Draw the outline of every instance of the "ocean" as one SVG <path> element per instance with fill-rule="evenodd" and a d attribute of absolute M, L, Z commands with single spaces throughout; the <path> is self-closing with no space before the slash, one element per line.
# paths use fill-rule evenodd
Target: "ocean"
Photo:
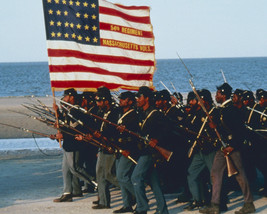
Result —
<path fill-rule="evenodd" d="M 235 89 L 237 88 L 255 91 L 260 88 L 266 89 L 266 80 L 265 82 L 267 71 L 267 57 L 255 57 L 251 58 L 214 58 L 192 59 L 185 59 L 183 60 L 193 76 L 193 81 L 197 89 L 206 88 L 213 92 L 216 91 L 216 87 L 224 82 L 224 81 L 221 71 L 222 70 L 228 83 Z M 21 96 L 41 96 L 52 95 L 49 77 L 48 62 L 25 62 L 23 63 L 0 63 L 0 77 L 1 81 L 0 90 L 0 97 Z M 189 92 L 191 87 L 188 81 L 190 77 L 182 63 L 178 59 L 161 59 L 157 60 L 156 70 L 154 76 L 153 83 L 157 91 L 165 88 L 161 83 L 161 80 L 171 92 Z M 58 91 L 56 95 L 60 95 L 63 93 Z"/>
<path fill-rule="evenodd" d="M 193 59 L 185 59 L 183 60 L 193 76 L 193 81 L 197 89 L 207 88 L 212 92 L 216 92 L 216 86 L 221 85 L 224 81 L 221 71 L 222 69 L 227 81 L 235 90 L 237 88 L 255 91 L 260 88 L 267 89 L 266 85 L 267 57 L 257 57 L 253 58 L 227 58 Z M 48 66 L 48 62 L 26 62 L 24 63 L 0 63 L 0 77 L 1 81 L 0 88 L 0 97 L 34 96 L 41 97 L 48 95 L 52 95 L 50 84 Z M 176 91 L 184 93 L 191 91 L 191 87 L 188 81 L 190 77 L 182 63 L 177 59 L 161 59 L 157 61 L 157 68 L 155 72 L 153 82 L 156 90 L 161 90 L 165 87 L 161 84 L 161 80 L 172 93 Z M 50 149 L 55 150 L 59 146 L 49 139 L 45 138 L 38 138 L 36 142 L 34 139 L 0 139 L 0 155 L 12 151 L 19 153 L 24 153 L 28 151 L 39 151 L 38 144 L 42 145 L 42 149 Z M 63 92 L 56 92 L 56 96 L 60 96 Z"/>

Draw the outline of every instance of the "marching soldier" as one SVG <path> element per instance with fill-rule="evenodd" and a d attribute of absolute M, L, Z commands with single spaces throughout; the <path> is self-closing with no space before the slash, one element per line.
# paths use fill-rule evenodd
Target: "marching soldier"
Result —
<path fill-rule="evenodd" d="M 75 136 L 76 132 L 68 129 L 66 133 L 60 133 L 55 136 L 51 136 L 51 138 L 56 139 L 63 139 L 63 158 L 62 167 L 64 186 L 63 194 L 60 198 L 54 199 L 54 202 L 68 202 L 72 201 L 72 197 L 82 197 L 81 189 L 78 177 L 86 182 L 90 183 L 94 178 L 86 172 L 86 170 L 81 164 L 80 159 L 81 143 L 75 140 Z M 58 111 L 58 106 L 55 105 L 54 108 L 59 114 L 59 118 L 67 124 L 76 129 L 81 129 L 80 125 L 69 116 L 71 115 L 77 117 L 79 114 L 78 110 L 71 108 L 65 107 L 62 113 Z M 71 104 L 72 105 L 77 105 L 78 103 L 77 94 L 76 90 L 72 88 L 73 89 L 68 89 L 64 91 L 63 101 Z M 70 134 L 73 133 L 73 135 Z"/>
<path fill-rule="evenodd" d="M 125 128 L 134 132 L 138 132 L 139 128 L 138 119 L 137 121 L 138 116 L 136 111 L 134 107 L 135 107 L 135 93 L 128 91 L 120 94 L 119 98 L 121 103 L 119 103 L 121 110 L 117 124 L 119 125 L 118 130 L 120 131 L 117 142 L 118 146 L 123 150 L 122 153 L 117 155 L 116 166 L 116 174 L 121 190 L 122 197 L 123 203 L 123 207 L 117 210 L 113 211 L 113 213 L 118 213 L 133 212 L 132 205 L 135 204 L 135 194 L 133 185 L 131 181 L 131 177 L 133 170 L 135 166 L 135 163 L 127 157 L 131 155 L 136 161 L 138 156 L 137 147 L 137 139 L 132 135 L 128 133 L 123 131 Z"/>
<path fill-rule="evenodd" d="M 186 163 L 187 157 L 186 159 L 187 147 L 186 141 L 180 133 L 179 127 L 183 124 L 183 121 L 185 117 L 185 113 L 180 109 L 177 108 L 176 105 L 171 105 L 171 98 L 170 93 L 166 90 L 161 91 L 157 92 L 155 99 L 155 105 L 164 115 L 167 122 L 168 128 L 169 129 L 167 138 L 165 139 L 166 144 L 171 151 L 173 151 L 173 155 L 171 159 L 168 163 L 164 162 L 158 164 L 158 169 L 160 172 L 160 176 L 163 182 L 164 192 L 172 192 L 178 189 L 181 184 L 185 182 L 186 176 L 186 172 L 188 164 Z"/>
<path fill-rule="evenodd" d="M 119 185 L 115 175 L 115 156 L 109 152 L 100 148 L 97 157 L 96 174 L 96 178 L 98 185 L 98 192 L 99 200 L 94 203 L 98 204 L 92 207 L 94 209 L 110 209 L 110 194 L 109 187 L 110 183 L 118 187 Z M 105 119 L 116 123 L 118 119 L 119 113 L 117 108 L 112 105 L 112 98 L 109 89 L 105 87 L 100 87 L 97 89 L 96 98 L 95 96 L 96 103 L 99 108 L 98 115 L 100 115 Z M 105 142 L 101 142 L 104 144 L 110 141 L 110 142 L 115 143 L 114 132 L 115 134 L 117 129 L 103 121 L 99 122 L 98 131 L 94 133 L 94 137 L 98 138 L 102 141 L 105 139 Z"/>
<path fill-rule="evenodd" d="M 252 92 L 250 91 L 244 91 L 242 98 L 243 103 L 246 108 L 246 113 L 245 122 L 249 132 L 249 136 L 248 137 L 246 145 L 245 143 L 247 153 L 251 156 L 249 160 L 246 162 L 248 162 L 261 171 L 264 177 L 264 186 L 263 195 L 267 197 L 267 169 L 265 164 L 267 161 L 267 153 L 266 136 L 262 133 L 258 131 L 265 128 L 262 125 L 261 121 L 264 116 L 260 113 L 264 111 L 263 110 L 263 109 L 259 104 L 255 102 L 255 98 Z"/>
<path fill-rule="evenodd" d="M 149 209 L 148 200 L 146 196 L 145 185 L 147 178 L 149 183 L 151 186 L 155 196 L 156 197 L 157 209 L 156 213 L 167 214 L 168 212 L 166 202 L 163 194 L 161 188 L 159 179 L 158 174 L 154 166 L 153 157 L 155 154 L 155 150 L 149 147 L 145 146 L 143 142 L 140 142 L 139 146 L 140 152 L 140 156 L 137 161 L 137 165 L 136 165 L 131 178 L 134 187 L 136 199 L 137 204 L 135 214 L 146 214 Z M 147 136 L 151 139 L 149 143 L 150 147 L 154 147 L 158 144 L 162 144 L 163 137 L 162 135 L 164 126 L 163 125 L 163 116 L 160 112 L 153 108 L 152 104 L 153 94 L 151 90 L 145 86 L 141 86 L 137 94 L 137 107 L 141 108 L 140 126 L 140 130 L 141 136 Z"/>
<path fill-rule="evenodd" d="M 234 107 L 230 98 L 231 97 L 232 87 L 227 83 L 225 83 L 218 87 L 217 86 L 216 99 L 217 103 L 222 104 L 219 108 L 219 116 L 217 124 L 211 124 L 211 126 L 217 127 L 218 130 L 222 137 L 222 139 L 226 140 L 227 147 L 224 147 L 216 152 L 213 164 L 211 171 L 212 187 L 212 192 L 211 205 L 207 207 L 200 210 L 200 213 L 217 214 L 221 212 L 220 207 L 220 199 L 222 187 L 223 174 L 227 166 L 226 161 L 225 154 L 229 156 L 234 164 L 238 172 L 235 176 L 239 184 L 244 196 L 244 206 L 239 210 L 234 213 L 239 214 L 251 213 L 255 212 L 255 207 L 253 203 L 253 198 L 244 169 L 243 169 L 240 152 L 239 150 L 242 145 L 244 138 L 243 134 L 245 131 L 243 120 L 239 110 L 235 107 Z"/>
<path fill-rule="evenodd" d="M 187 176 L 189 188 L 193 198 L 192 202 L 183 209 L 189 211 L 198 208 L 202 207 L 206 204 L 208 200 L 206 192 L 208 192 L 207 188 L 199 178 L 201 177 L 200 175 L 205 169 L 211 170 L 215 154 L 216 148 L 215 135 L 214 131 L 210 128 L 208 124 L 209 122 L 207 116 L 201 108 L 198 102 L 199 107 L 195 115 L 196 117 L 192 124 L 190 124 L 189 128 L 197 130 L 198 134 L 190 150 L 189 149 L 189 154 L 192 155 L 192 160 L 188 169 L 188 176 Z M 213 104 L 213 102 L 210 91 L 203 89 L 199 91 L 199 95 L 206 109 L 211 116 L 215 115 L 217 112 Z M 224 207 L 220 209 L 226 211 L 225 204 L 224 203 Z"/>

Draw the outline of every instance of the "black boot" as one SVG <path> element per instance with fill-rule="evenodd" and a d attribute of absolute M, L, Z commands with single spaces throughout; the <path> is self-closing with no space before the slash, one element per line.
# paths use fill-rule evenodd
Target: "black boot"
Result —
<path fill-rule="evenodd" d="M 249 202 L 251 203 L 245 203 L 243 207 L 238 211 L 235 211 L 235 214 L 241 214 L 254 213 L 256 210 L 254 205 L 253 202 Z"/>
<path fill-rule="evenodd" d="M 211 205 L 203 208 L 199 210 L 200 213 L 211 214 L 219 214 L 220 212 L 220 208 L 219 204 L 216 204 L 212 203 Z"/>
<path fill-rule="evenodd" d="M 195 200 L 190 203 L 185 207 L 184 206 L 184 210 L 190 211 L 195 209 L 199 209 L 199 208 L 203 207 L 203 203 Z"/>

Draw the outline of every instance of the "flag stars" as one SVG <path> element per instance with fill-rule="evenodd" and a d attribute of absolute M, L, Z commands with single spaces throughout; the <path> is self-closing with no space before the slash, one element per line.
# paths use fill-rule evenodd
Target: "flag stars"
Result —
<path fill-rule="evenodd" d="M 84 7 L 88 7 L 88 3 L 86 2 L 84 2 L 83 5 Z"/>
<path fill-rule="evenodd" d="M 96 4 L 92 3 L 91 6 L 91 8 L 96 8 Z"/>
<path fill-rule="evenodd" d="M 79 41 L 83 41 L 82 40 L 83 37 L 80 35 L 77 37 Z"/>
<path fill-rule="evenodd" d="M 54 21 L 52 20 L 48 23 L 50 23 L 50 26 L 54 26 Z"/>
<path fill-rule="evenodd" d="M 90 17 L 94 20 L 97 18 L 95 14 L 94 14 Z"/>
<path fill-rule="evenodd" d="M 98 40 L 95 36 L 93 39 L 94 44 L 95 43 L 99 42 L 98 41 Z"/>
<path fill-rule="evenodd" d="M 81 15 L 78 11 L 76 14 L 77 19 L 78 17 L 79 19 Z"/>
<path fill-rule="evenodd" d="M 56 36 L 55 32 L 52 32 L 51 35 L 51 37 L 55 37 Z"/>
<path fill-rule="evenodd" d="M 87 20 L 89 16 L 86 12 L 84 15 L 85 20 L 86 18 Z"/>
<path fill-rule="evenodd" d="M 87 25 L 85 25 L 84 28 L 85 30 L 89 30 L 89 26 Z"/>
<path fill-rule="evenodd" d="M 94 25 L 92 28 L 93 31 L 96 31 L 97 29 L 98 28 Z"/>
<path fill-rule="evenodd" d="M 76 34 L 74 33 L 70 36 L 74 39 L 76 38 Z"/>
<path fill-rule="evenodd" d="M 90 42 L 90 38 L 88 36 L 85 38 L 86 42 Z"/>
<path fill-rule="evenodd" d="M 59 20 L 57 23 L 57 27 L 58 25 L 60 27 L 62 24 Z"/>
<path fill-rule="evenodd" d="M 69 1 L 69 5 L 71 5 L 71 6 L 75 3 L 72 1 L 73 0 Z"/>
<path fill-rule="evenodd" d="M 61 37 L 62 33 L 60 32 L 58 32 L 57 35 L 57 37 Z"/>
<path fill-rule="evenodd" d="M 51 9 L 48 11 L 49 15 L 52 15 L 53 14 L 53 10 Z"/>
<path fill-rule="evenodd" d="M 58 11 L 57 9 L 56 14 L 60 16 L 61 15 L 61 11 L 59 9 Z"/>
<path fill-rule="evenodd" d="M 69 34 L 67 33 L 65 33 L 64 36 L 65 38 L 69 38 Z"/>
<path fill-rule="evenodd" d="M 73 28 L 74 28 L 74 24 L 72 23 L 70 23 L 70 27 Z"/>
<path fill-rule="evenodd" d="M 69 27 L 69 23 L 67 22 L 66 21 L 64 25 L 66 26 L 64 27 Z"/>
<path fill-rule="evenodd" d="M 67 3 L 67 1 L 66 0 L 62 0 L 62 4 L 66 5 Z"/>
<path fill-rule="evenodd" d="M 64 11 L 64 15 L 67 16 L 68 16 L 68 11 Z"/>
<path fill-rule="evenodd" d="M 80 6 L 80 2 L 78 1 L 75 2 L 76 6 Z"/>
<path fill-rule="evenodd" d="M 55 3 L 58 4 L 60 3 L 59 0 L 55 0 Z"/>
<path fill-rule="evenodd" d="M 47 3 L 52 3 L 52 0 L 47 0 Z"/>
<path fill-rule="evenodd" d="M 82 26 L 79 24 L 76 25 L 77 29 L 81 29 Z"/>

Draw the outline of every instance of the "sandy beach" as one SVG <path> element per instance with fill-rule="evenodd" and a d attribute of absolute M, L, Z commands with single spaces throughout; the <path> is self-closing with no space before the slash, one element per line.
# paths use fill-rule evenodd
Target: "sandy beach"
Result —
<path fill-rule="evenodd" d="M 97 210 L 92 210 L 92 201 L 96 200 L 96 193 L 90 194 L 86 194 L 81 198 L 74 198 L 74 201 L 69 203 L 54 203 L 52 200 L 62 194 L 63 184 L 61 167 L 62 155 L 61 148 L 53 150 L 46 150 L 43 155 L 39 150 L 33 151 L 28 150 L 18 151 L 1 151 L 0 154 L 0 213 L 25 213 L 29 214 L 42 213 L 55 213 L 59 214 L 74 213 L 111 213 L 122 206 L 121 195 L 119 189 L 112 189 L 111 209 Z M 18 111 L 27 111 L 20 105 L 23 103 L 32 103 L 31 98 L 19 97 L 14 98 L 0 98 L 0 120 L 1 122 L 36 130 L 48 134 L 56 131 L 39 122 L 21 115 L 12 112 L 9 110 Z M 252 188 L 254 193 L 255 205 L 258 213 L 267 213 L 267 198 L 262 197 L 256 193 L 262 187 L 262 177 L 259 178 Z M 233 213 L 241 208 L 243 204 L 243 198 L 241 192 L 238 191 L 234 192 L 230 192 L 228 196 L 230 201 L 228 205 L 229 210 L 224 213 Z M 32 137 L 31 135 L 18 130 L 2 126 L 0 126 L 0 139 Z M 165 195 L 170 214 L 181 213 L 186 213 L 182 210 L 187 204 L 175 204 L 178 193 Z M 156 212 L 155 199 L 149 187 L 147 192 L 151 209 L 148 213 L 151 214 Z M 39 98 L 47 105 L 52 106 L 52 97 Z M 197 210 L 188 213 L 199 213 Z"/>

